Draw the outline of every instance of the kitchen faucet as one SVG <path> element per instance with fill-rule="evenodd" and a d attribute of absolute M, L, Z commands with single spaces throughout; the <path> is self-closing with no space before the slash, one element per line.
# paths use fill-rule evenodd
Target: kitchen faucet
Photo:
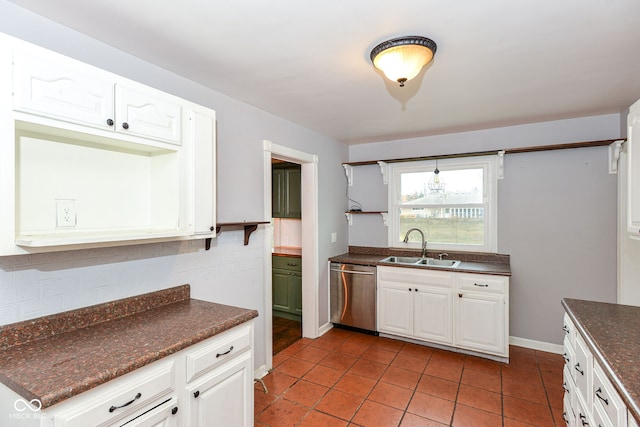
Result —
<path fill-rule="evenodd" d="M 422 242 L 422 258 L 426 258 L 426 248 L 427 242 L 424 235 L 423 231 L 417 228 L 412 228 L 407 231 L 403 240 L 404 243 L 407 243 L 409 235 L 412 231 L 416 231 L 420 233 Z"/>

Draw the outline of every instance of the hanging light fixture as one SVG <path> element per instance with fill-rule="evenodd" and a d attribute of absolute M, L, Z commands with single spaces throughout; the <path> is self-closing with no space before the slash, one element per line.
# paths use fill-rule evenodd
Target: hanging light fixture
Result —
<path fill-rule="evenodd" d="M 419 36 L 406 36 L 392 39 L 381 43 L 372 49 L 370 56 L 371 60 L 374 66 L 382 71 L 390 80 L 399 82 L 400 87 L 404 87 L 405 82 L 414 78 L 420 71 L 423 67 L 431 61 L 436 51 L 437 47 L 436 43 L 432 40 L 428 38 Z"/>

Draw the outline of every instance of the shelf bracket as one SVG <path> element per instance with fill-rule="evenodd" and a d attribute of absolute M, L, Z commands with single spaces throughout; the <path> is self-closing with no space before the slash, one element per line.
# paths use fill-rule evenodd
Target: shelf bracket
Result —
<path fill-rule="evenodd" d="M 386 162 L 382 161 L 377 161 L 378 165 L 380 166 L 383 182 L 385 184 L 387 184 L 388 180 L 387 181 L 388 169 L 388 165 Z"/>
<path fill-rule="evenodd" d="M 348 186 L 353 186 L 353 166 L 346 164 L 344 164 L 342 165 L 345 170 L 345 173 L 347 178 L 348 184 Z"/>
<path fill-rule="evenodd" d="M 253 232 L 257 230 L 259 224 L 268 224 L 270 221 L 259 221 L 255 222 L 235 223 L 226 223 L 218 224 L 215 228 L 216 234 L 219 234 L 223 226 L 236 227 L 243 227 L 244 231 L 244 244 L 246 247 L 249 243 L 250 237 Z"/>
<path fill-rule="evenodd" d="M 498 163 L 497 178 L 501 181 L 504 177 L 504 160 L 505 150 L 501 150 L 497 152 L 498 156 Z"/>
<path fill-rule="evenodd" d="M 351 213 L 347 212 L 345 214 L 348 224 L 349 225 L 353 225 L 353 215 Z"/>
<path fill-rule="evenodd" d="M 609 174 L 617 174 L 620 155 L 622 148 L 623 140 L 614 141 L 614 142 L 608 146 L 609 158 Z"/>
<path fill-rule="evenodd" d="M 388 226 L 388 220 L 387 222 L 388 217 L 388 213 L 386 212 L 381 212 L 380 215 L 382 216 L 383 224 L 384 226 Z"/>

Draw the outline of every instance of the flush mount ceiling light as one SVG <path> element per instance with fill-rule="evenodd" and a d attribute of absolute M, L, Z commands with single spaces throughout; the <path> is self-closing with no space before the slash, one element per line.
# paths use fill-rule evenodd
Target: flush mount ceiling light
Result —
<path fill-rule="evenodd" d="M 431 61 L 436 51 L 437 47 L 436 43 L 429 38 L 418 36 L 406 36 L 392 39 L 381 43 L 372 50 L 370 56 L 372 62 L 375 67 L 379 69 L 391 80 L 399 83 L 400 87 L 404 87 L 405 82 L 414 78 L 420 71 L 423 67 Z"/>

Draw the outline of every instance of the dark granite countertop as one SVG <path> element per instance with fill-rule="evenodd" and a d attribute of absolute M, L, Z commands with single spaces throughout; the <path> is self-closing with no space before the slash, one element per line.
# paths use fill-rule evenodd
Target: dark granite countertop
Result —
<path fill-rule="evenodd" d="M 45 408 L 139 368 L 257 317 L 257 311 L 191 299 L 188 284 L 170 289 L 0 327 L 0 381 L 28 400 L 39 399 Z"/>
<path fill-rule="evenodd" d="M 302 249 L 300 248 L 286 247 L 274 247 L 272 251 L 272 255 L 276 256 L 291 257 L 301 258 L 302 254 Z"/>
<path fill-rule="evenodd" d="M 349 252 L 329 258 L 329 261 L 334 262 L 373 266 L 379 265 L 423 269 L 430 269 L 471 273 L 511 276 L 511 273 L 508 255 L 480 253 L 476 254 L 457 252 L 451 252 L 446 259 L 450 259 L 461 260 L 461 263 L 455 268 L 419 266 L 381 262 L 381 260 L 391 255 L 402 256 L 421 256 L 417 251 L 380 248 L 350 247 Z M 438 252 L 428 252 L 427 256 L 437 258 Z"/>
<path fill-rule="evenodd" d="M 561 303 L 590 348 L 594 358 L 598 361 L 636 420 L 640 420 L 640 334 L 640 307 L 571 299 L 564 298 Z"/>

